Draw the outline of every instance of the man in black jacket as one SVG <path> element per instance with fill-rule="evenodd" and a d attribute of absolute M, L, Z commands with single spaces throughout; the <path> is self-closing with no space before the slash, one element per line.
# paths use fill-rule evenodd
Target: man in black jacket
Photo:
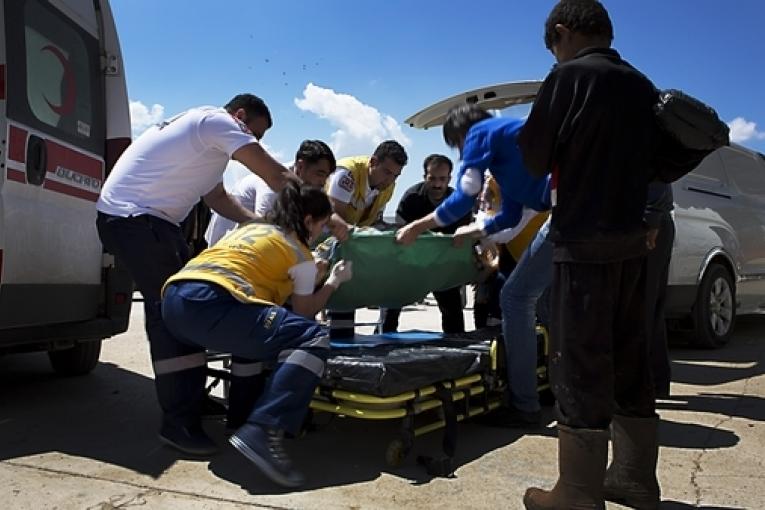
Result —
<path fill-rule="evenodd" d="M 454 191 L 449 185 L 453 166 L 451 161 L 448 157 L 438 154 L 431 154 L 424 161 L 424 180 L 408 189 L 401 198 L 396 213 L 396 224 L 406 225 L 431 213 Z M 464 322 L 462 296 L 460 286 L 446 290 L 433 292 L 442 316 L 442 332 L 447 333 L 457 333 L 464 332 Z M 381 309 L 380 330 L 384 333 L 397 331 L 401 309 Z M 469 224 L 471 220 L 471 215 L 467 215 L 456 223 L 435 229 L 432 231 L 451 234 L 460 226 Z"/>
<path fill-rule="evenodd" d="M 545 24 L 545 44 L 559 62 L 544 81 L 518 142 L 528 169 L 534 176 L 552 172 L 553 202 L 550 237 L 554 244 L 550 360 L 551 381 L 557 400 L 559 443 L 559 480 L 553 490 L 528 489 L 523 503 L 531 509 L 604 508 L 604 499 L 619 500 L 637 508 L 658 508 L 659 489 L 655 474 L 657 457 L 657 419 L 649 367 L 645 309 L 647 232 L 643 219 L 656 135 L 652 108 L 659 96 L 653 84 L 610 47 L 614 32 L 606 9 L 596 0 L 561 0 L 553 9 Z M 606 474 L 609 428 L 611 424 L 615 459 Z"/>

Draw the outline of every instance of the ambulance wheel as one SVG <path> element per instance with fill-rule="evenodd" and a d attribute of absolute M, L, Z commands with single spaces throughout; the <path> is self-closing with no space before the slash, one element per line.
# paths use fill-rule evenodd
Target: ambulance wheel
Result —
<path fill-rule="evenodd" d="M 87 374 L 93 370 L 97 364 L 100 356 L 102 340 L 95 340 L 78 343 L 68 349 L 49 351 L 48 354 L 50 362 L 55 372 L 61 375 L 68 376 L 75 376 Z"/>
<path fill-rule="evenodd" d="M 391 467 L 396 467 L 400 466 L 408 455 L 411 449 L 411 444 L 406 440 L 402 438 L 396 438 L 389 443 L 386 449 L 385 456 L 387 465 Z"/>

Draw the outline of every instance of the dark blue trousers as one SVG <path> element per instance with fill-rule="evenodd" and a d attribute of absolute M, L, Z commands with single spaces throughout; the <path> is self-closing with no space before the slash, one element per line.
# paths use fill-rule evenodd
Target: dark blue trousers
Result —
<path fill-rule="evenodd" d="M 164 296 L 162 310 L 164 320 L 169 330 L 181 341 L 220 352 L 228 352 L 240 359 L 275 363 L 275 368 L 246 422 L 266 427 L 283 430 L 295 436 L 299 431 L 313 395 L 324 369 L 324 363 L 329 351 L 329 338 L 327 330 L 314 321 L 291 312 L 280 306 L 239 302 L 228 291 L 215 284 L 198 281 L 181 281 L 169 285 Z"/>
<path fill-rule="evenodd" d="M 173 426 L 191 425 L 199 422 L 206 377 L 206 358 L 204 350 L 196 346 L 180 342 L 172 336 L 163 322 L 160 309 L 161 289 L 167 279 L 181 269 L 189 259 L 188 249 L 179 227 L 162 219 L 149 215 L 143 215 L 125 218 L 98 213 L 97 226 L 100 238 L 106 250 L 121 260 L 127 268 L 144 299 L 145 327 L 149 342 L 155 377 L 155 385 L 165 424 Z"/>

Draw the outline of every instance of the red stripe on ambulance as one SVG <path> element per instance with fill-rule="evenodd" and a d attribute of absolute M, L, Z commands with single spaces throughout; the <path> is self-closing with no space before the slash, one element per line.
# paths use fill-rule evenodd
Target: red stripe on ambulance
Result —
<path fill-rule="evenodd" d="M 8 158 L 21 163 L 25 163 L 27 135 L 27 131 L 11 125 L 9 129 L 9 147 Z"/>
<path fill-rule="evenodd" d="M 55 174 L 60 167 L 98 180 L 101 182 L 103 178 L 103 163 L 99 160 L 75 151 L 52 141 L 46 140 L 48 159 L 47 172 Z"/>
<path fill-rule="evenodd" d="M 25 172 L 10 168 L 7 168 L 7 178 L 8 180 L 22 183 L 26 184 L 26 176 Z"/>
<path fill-rule="evenodd" d="M 78 188 L 47 179 L 44 184 L 44 188 L 53 191 L 75 197 L 94 202 L 96 202 L 99 196 L 98 193 L 91 192 Z"/>

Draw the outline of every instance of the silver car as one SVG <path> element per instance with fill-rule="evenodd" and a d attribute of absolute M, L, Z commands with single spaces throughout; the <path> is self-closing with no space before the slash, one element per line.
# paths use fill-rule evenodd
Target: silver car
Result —
<path fill-rule="evenodd" d="M 735 144 L 720 149 L 711 154 L 693 171 L 672 185 L 675 203 L 674 218 L 676 230 L 669 275 L 666 315 L 670 329 L 690 331 L 692 341 L 696 346 L 712 348 L 724 345 L 732 334 L 737 314 L 763 313 L 765 309 L 765 156 Z M 449 109 L 459 104 L 475 103 L 489 110 L 499 110 L 521 104 L 532 103 L 541 84 L 540 80 L 501 84 L 465 92 L 435 103 L 408 118 L 405 123 L 417 128 L 428 128 L 442 125 Z"/>

